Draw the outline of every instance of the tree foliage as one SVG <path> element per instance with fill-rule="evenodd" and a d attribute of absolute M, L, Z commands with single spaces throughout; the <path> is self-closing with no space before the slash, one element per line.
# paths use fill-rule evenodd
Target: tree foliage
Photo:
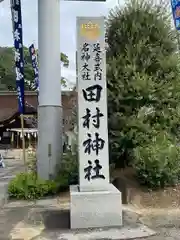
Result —
<path fill-rule="evenodd" d="M 144 146 L 139 146 L 135 148 L 134 153 L 134 165 L 136 170 L 137 176 L 141 184 L 145 185 L 151 188 L 163 187 L 175 185 L 179 183 L 180 179 L 180 148 L 175 141 L 172 141 L 171 137 L 166 132 L 162 132 L 156 137 L 154 137 L 150 143 Z"/>
<path fill-rule="evenodd" d="M 179 64 L 177 51 L 176 36 L 171 26 L 171 22 L 167 8 L 167 4 L 159 4 L 146 0 L 131 0 L 126 2 L 125 7 L 117 7 L 111 11 L 107 20 L 107 70 L 108 92 L 109 128 L 111 160 L 122 163 L 124 159 L 127 162 L 132 160 L 133 152 L 134 148 L 150 142 L 152 138 L 162 131 L 165 131 L 178 139 L 178 132 L 180 111 L 179 104 L 180 97 Z"/>
<path fill-rule="evenodd" d="M 0 90 L 15 90 L 16 88 L 16 83 L 15 78 L 16 80 L 14 65 L 14 48 L 10 47 L 0 47 Z M 29 54 L 29 49 L 26 47 L 24 47 L 24 59 L 25 65 L 24 65 L 25 85 L 25 89 L 27 90 L 31 90 L 31 87 L 29 83 L 34 81 L 34 74 L 31 61 L 31 58 Z M 68 67 L 69 63 L 68 57 L 63 53 L 61 53 L 60 58 L 61 61 L 64 67 Z M 66 79 L 62 77 L 61 81 L 65 86 Z"/>

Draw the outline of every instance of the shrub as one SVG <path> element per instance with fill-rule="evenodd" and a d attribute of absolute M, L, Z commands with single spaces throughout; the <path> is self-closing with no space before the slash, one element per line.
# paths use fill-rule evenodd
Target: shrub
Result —
<path fill-rule="evenodd" d="M 60 169 L 56 178 L 57 179 L 51 180 L 44 180 L 40 179 L 37 177 L 36 168 L 36 158 L 33 157 L 32 159 L 28 161 L 28 172 L 26 173 L 22 173 L 18 174 L 15 178 L 11 180 L 8 186 L 8 193 L 10 198 L 30 200 L 37 199 L 58 193 L 59 191 L 64 190 L 68 188 L 70 184 L 77 184 L 78 182 L 78 167 L 77 154 L 72 154 L 70 151 L 63 155 L 63 158 L 60 165 Z"/>
<path fill-rule="evenodd" d="M 78 155 L 76 150 L 74 153 L 74 154 L 70 151 L 69 151 L 65 153 L 62 160 L 60 164 L 60 169 L 57 176 L 56 181 L 58 184 L 60 188 L 60 190 L 65 189 L 66 189 L 72 184 L 78 184 L 78 177 L 79 179 L 78 170 Z"/>
<path fill-rule="evenodd" d="M 137 176 L 141 184 L 146 185 L 152 188 L 163 187 L 176 184 L 179 182 L 180 174 L 180 147 L 170 139 L 169 139 L 167 135 L 162 136 L 157 137 L 159 138 L 154 138 L 152 142 L 145 146 L 140 146 L 136 148 L 134 152 L 135 160 L 134 166 L 137 172 Z"/>
<path fill-rule="evenodd" d="M 56 182 L 51 180 L 41 180 L 37 178 L 35 173 L 27 172 L 29 173 L 22 173 L 18 174 L 15 178 L 11 180 L 8 186 L 8 190 L 9 198 L 21 199 L 28 200 L 39 199 L 46 196 L 50 195 L 54 195 L 57 192 L 58 186 Z"/>

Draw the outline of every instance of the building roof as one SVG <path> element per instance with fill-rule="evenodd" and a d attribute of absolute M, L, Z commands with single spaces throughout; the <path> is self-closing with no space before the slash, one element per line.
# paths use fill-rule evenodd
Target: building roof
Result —
<path fill-rule="evenodd" d="M 17 92 L 13 91 L 0 91 L 0 123 L 2 123 L 2 122 L 12 118 L 13 117 L 18 114 L 18 107 Z M 34 103 L 28 104 L 26 102 L 25 107 L 25 112 L 28 112 L 26 113 L 33 112 L 31 113 L 37 112 L 36 106 Z M 36 92 L 25 92 L 25 101 L 30 98 L 27 96 L 34 96 L 35 101 L 33 102 L 37 102 L 36 98 L 37 94 Z"/>
<path fill-rule="evenodd" d="M 0 127 L 5 126 L 3 125 L 9 125 L 7 124 L 12 122 L 11 121 L 19 116 L 18 107 L 17 92 L 15 91 L 0 91 Z M 76 98 L 76 92 L 74 91 L 62 91 L 62 101 L 63 107 L 64 121 L 67 129 L 68 128 L 69 129 L 70 120 L 69 120 L 72 114 L 72 110 L 76 103 L 77 102 L 72 99 Z M 37 92 L 33 91 L 25 91 L 25 103 L 26 101 L 25 108 L 25 114 L 28 115 L 35 115 L 37 112 L 38 103 Z"/>
<path fill-rule="evenodd" d="M 2 122 L 7 119 L 8 119 L 17 112 L 13 109 L 9 108 L 4 108 L 3 111 L 0 111 L 0 125 L 1 123 Z"/>
<path fill-rule="evenodd" d="M 7 113 L 8 112 L 4 112 L 4 118 L 2 114 L 1 115 L 1 110 L 0 113 L 0 126 L 8 125 L 12 120 L 19 116 L 20 116 L 19 112 L 15 111 L 14 113 L 8 109 L 9 112 Z M 37 111 L 33 106 L 29 106 L 25 105 L 25 114 L 28 115 L 32 115 L 37 113 Z"/>

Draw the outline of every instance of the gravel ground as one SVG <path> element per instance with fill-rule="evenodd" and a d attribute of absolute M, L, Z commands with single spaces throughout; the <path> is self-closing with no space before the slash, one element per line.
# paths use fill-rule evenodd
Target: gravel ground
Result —
<path fill-rule="evenodd" d="M 155 210 L 151 210 L 145 211 L 142 217 L 140 217 L 140 219 L 144 224 L 148 226 L 152 229 L 157 232 L 157 235 L 145 239 L 148 240 L 179 240 L 180 238 L 180 210 L 178 209 L 173 209 L 169 210 L 165 209 L 157 209 Z"/>

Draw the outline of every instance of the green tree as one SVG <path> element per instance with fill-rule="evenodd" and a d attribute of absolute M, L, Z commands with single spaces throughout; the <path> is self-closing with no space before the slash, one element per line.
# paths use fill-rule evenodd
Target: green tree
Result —
<path fill-rule="evenodd" d="M 163 3 L 157 4 L 152 1 L 144 0 L 129 0 L 123 8 L 117 7 L 111 11 L 107 20 L 107 69 L 108 91 L 109 130 L 111 159 L 119 163 L 127 163 L 132 160 L 133 153 L 133 149 L 137 146 L 145 144 L 151 141 L 153 137 L 163 130 L 171 134 L 174 138 L 178 137 L 178 132 L 180 111 L 179 107 L 180 93 L 179 68 L 177 50 L 177 44 L 175 38 L 175 33 L 171 27 L 171 20 L 169 16 L 167 5 Z"/>
<path fill-rule="evenodd" d="M 16 83 L 15 78 L 16 80 L 14 65 L 14 48 L 10 47 L 0 47 L 0 90 L 15 90 L 16 88 Z M 33 82 L 34 78 L 34 75 L 30 56 L 29 55 L 29 51 L 27 47 L 24 47 L 24 56 L 25 64 L 24 69 L 25 81 L 26 79 L 25 88 L 27 90 L 31 90 L 30 86 L 27 82 Z M 68 67 L 69 65 L 69 61 L 67 56 L 63 53 L 61 53 L 60 58 L 61 61 L 64 67 Z M 63 76 L 60 82 L 64 85 L 66 85 L 66 80 Z"/>

